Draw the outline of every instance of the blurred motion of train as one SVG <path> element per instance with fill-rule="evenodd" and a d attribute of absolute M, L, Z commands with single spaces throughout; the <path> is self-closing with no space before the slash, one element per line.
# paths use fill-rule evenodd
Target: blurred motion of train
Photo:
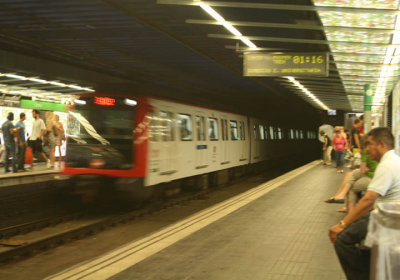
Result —
<path fill-rule="evenodd" d="M 203 185 L 208 185 L 210 180 L 242 174 L 260 165 L 287 160 L 297 152 L 318 145 L 316 130 L 294 127 L 290 128 L 268 123 L 268 121 L 242 115 L 150 97 L 129 97 L 108 95 L 86 96 L 82 95 L 71 110 L 69 118 L 66 167 L 63 172 L 80 179 L 94 180 L 94 178 L 102 178 L 121 188 L 145 187 L 180 181 L 189 178 L 199 178 Z"/>

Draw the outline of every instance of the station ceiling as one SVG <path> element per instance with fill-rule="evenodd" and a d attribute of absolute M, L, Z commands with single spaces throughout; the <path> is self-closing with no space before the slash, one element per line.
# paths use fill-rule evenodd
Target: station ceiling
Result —
<path fill-rule="evenodd" d="M 2 84 L 52 91 L 67 94 L 83 91 L 76 88 L 57 88 L 57 84 L 51 83 L 72 84 L 107 92 L 131 92 L 135 94 L 148 94 L 204 104 L 225 103 L 227 108 L 244 106 L 243 110 L 268 108 L 269 103 L 280 104 L 279 109 L 295 110 L 299 107 L 320 109 L 317 105 L 289 80 L 283 77 L 243 77 L 243 52 L 249 48 L 200 8 L 197 1 L 177 0 L 33 0 L 0 0 L 0 88 Z M 345 89 L 351 79 L 345 82 L 339 68 L 348 66 L 335 63 L 334 53 L 326 35 L 326 31 L 320 18 L 319 11 L 311 0 L 231 0 L 227 1 L 203 1 L 216 11 L 248 38 L 257 44 L 260 52 L 330 52 L 330 69 L 328 77 L 295 78 L 298 82 L 310 91 L 329 108 L 349 111 L 358 110 L 363 93 L 361 84 Z M 36 84 L 6 76 L 1 73 L 43 79 L 51 82 Z M 376 82 L 380 72 L 380 67 L 368 69 L 372 81 Z M 335 0 L 320 0 L 328 6 Z M 381 61 L 371 66 L 381 65 Z M 356 74 L 352 79 L 360 79 Z"/>

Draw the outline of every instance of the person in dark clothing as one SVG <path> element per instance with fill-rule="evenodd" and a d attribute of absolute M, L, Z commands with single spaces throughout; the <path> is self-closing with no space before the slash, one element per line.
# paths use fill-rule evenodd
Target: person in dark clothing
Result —
<path fill-rule="evenodd" d="M 25 130 L 25 126 L 24 122 L 26 118 L 26 117 L 25 113 L 21 113 L 20 116 L 20 121 L 16 123 L 16 128 L 19 128 L 19 133 L 17 133 L 17 154 L 18 162 L 17 160 L 18 168 L 18 172 L 22 172 L 26 170 L 24 169 L 25 159 L 26 143 Z"/>
<path fill-rule="evenodd" d="M 4 163 L 5 173 L 10 172 L 9 167 L 9 156 L 11 153 L 12 160 L 11 164 L 12 164 L 13 173 L 17 171 L 16 148 L 15 141 L 15 137 L 19 129 L 15 129 L 15 128 L 12 122 L 14 119 L 14 113 L 10 112 L 7 117 L 7 121 L 4 122 L 2 126 L 3 135 L 5 148 Z"/>

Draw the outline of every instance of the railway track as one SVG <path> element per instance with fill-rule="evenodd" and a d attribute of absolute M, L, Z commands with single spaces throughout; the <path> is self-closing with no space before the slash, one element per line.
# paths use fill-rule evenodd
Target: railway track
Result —
<path fill-rule="evenodd" d="M 58 246 L 67 242 L 83 238 L 83 237 L 97 233 L 107 228 L 131 221 L 139 217 L 142 217 L 172 206 L 184 203 L 197 199 L 201 199 L 208 195 L 212 190 L 207 190 L 173 199 L 168 200 L 162 203 L 158 202 L 153 202 L 144 207 L 118 214 L 112 214 L 100 217 L 95 217 L 82 213 L 78 213 L 51 218 L 42 219 L 22 224 L 0 229 L 0 246 L 0 265 L 31 256 L 35 254 Z"/>

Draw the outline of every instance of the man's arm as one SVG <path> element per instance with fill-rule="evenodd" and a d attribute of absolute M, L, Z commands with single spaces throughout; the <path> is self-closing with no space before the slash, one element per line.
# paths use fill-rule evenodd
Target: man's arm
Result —
<path fill-rule="evenodd" d="M 352 211 L 342 220 L 346 228 L 348 226 L 362 217 L 371 210 L 376 200 L 379 196 L 379 194 L 373 191 L 368 191 L 362 199 L 358 202 L 353 211 Z M 329 234 L 330 240 L 331 238 L 332 243 L 335 243 L 338 235 L 339 234 L 345 229 L 342 225 L 338 224 L 330 228 Z"/>

